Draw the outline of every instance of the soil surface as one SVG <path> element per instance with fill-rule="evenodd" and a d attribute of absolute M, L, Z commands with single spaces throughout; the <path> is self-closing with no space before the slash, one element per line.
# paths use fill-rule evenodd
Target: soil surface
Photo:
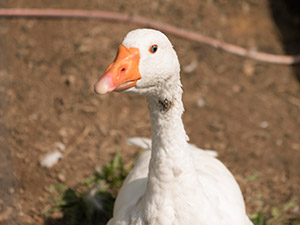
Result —
<path fill-rule="evenodd" d="M 0 224 L 45 224 L 44 214 L 49 208 L 49 199 L 54 196 L 48 191 L 49 186 L 60 183 L 73 187 L 111 159 L 119 149 L 126 162 L 130 162 L 139 149 L 125 145 L 127 138 L 135 136 L 150 137 L 150 122 L 144 97 L 117 93 L 101 96 L 94 94 L 93 85 L 114 58 L 118 47 L 125 34 L 138 26 L 93 20 L 73 19 L 48 19 L 0 18 L 0 197 Z M 285 213 L 294 218 L 300 218 L 300 97 L 299 66 L 291 67 L 264 63 L 237 56 L 191 41 L 167 34 L 177 51 L 182 69 L 181 75 L 184 91 L 183 99 L 185 107 L 184 123 L 191 142 L 201 148 L 217 150 L 221 161 L 232 171 L 242 190 L 249 214 L 265 212 L 267 217 L 276 217 L 274 209 L 282 210 L 286 205 Z M 29 2 L 24 0 L 1 0 L 0 7 L 11 8 L 69 8 L 113 11 L 142 16 L 188 29 L 248 48 L 279 54 L 300 53 L 299 6 L 289 7 L 282 1 L 252 0 L 236 1 L 217 0 L 153 1 L 100 1 L 96 0 L 84 1 L 67 0 L 63 1 L 38 0 Z M 65 145 L 66 149 L 61 153 L 65 156 L 50 169 L 40 167 L 39 160 L 46 154 Z M 270 224 L 289 224 L 293 223 L 273 220 Z"/>

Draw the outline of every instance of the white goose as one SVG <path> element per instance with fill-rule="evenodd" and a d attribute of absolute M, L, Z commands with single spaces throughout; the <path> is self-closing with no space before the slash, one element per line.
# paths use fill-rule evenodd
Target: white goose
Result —
<path fill-rule="evenodd" d="M 152 136 L 152 150 L 143 152 L 137 161 L 135 166 L 126 179 L 115 202 L 113 218 L 109 221 L 108 225 L 247 225 L 252 224 L 246 214 L 244 201 L 240 189 L 233 176 L 221 162 L 206 152 L 196 148 L 191 148 L 187 142 L 187 137 L 181 117 L 184 110 L 182 102 L 182 91 L 180 79 L 180 67 L 177 56 L 168 38 L 159 31 L 148 29 L 138 29 L 128 33 L 119 49 L 117 57 L 104 74 L 95 84 L 95 93 L 102 94 L 114 91 L 124 91 L 146 96 L 150 113 Z"/>

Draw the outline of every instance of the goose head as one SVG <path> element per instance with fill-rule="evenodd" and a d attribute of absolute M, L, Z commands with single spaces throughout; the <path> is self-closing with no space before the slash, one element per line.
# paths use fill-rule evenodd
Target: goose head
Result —
<path fill-rule="evenodd" d="M 127 34 L 119 48 L 116 58 L 101 77 L 94 85 L 94 89 L 97 94 L 105 94 L 114 91 L 123 91 L 137 94 L 150 95 L 154 95 L 159 93 L 166 88 L 166 83 L 174 80 L 179 82 L 179 75 L 180 67 L 176 53 L 167 37 L 162 33 L 156 30 L 148 29 L 139 29 L 131 31 Z"/>

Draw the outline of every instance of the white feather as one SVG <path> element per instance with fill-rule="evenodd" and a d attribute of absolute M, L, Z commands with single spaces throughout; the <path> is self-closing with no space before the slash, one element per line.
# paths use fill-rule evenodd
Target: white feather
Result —
<path fill-rule="evenodd" d="M 59 160 L 59 159 L 63 158 L 63 156 L 61 152 L 57 150 L 55 150 L 51 152 L 46 154 L 40 161 L 40 165 L 43 167 L 50 168 L 54 166 Z"/>
<path fill-rule="evenodd" d="M 142 137 L 131 137 L 133 138 L 128 138 L 127 140 L 127 144 L 130 145 L 134 146 L 139 147 L 146 150 L 151 150 L 151 139 Z"/>

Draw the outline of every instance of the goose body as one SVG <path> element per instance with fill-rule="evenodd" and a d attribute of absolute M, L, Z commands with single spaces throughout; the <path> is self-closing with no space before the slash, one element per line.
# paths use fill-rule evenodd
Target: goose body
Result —
<path fill-rule="evenodd" d="M 190 145 L 182 121 L 181 117 L 184 110 L 181 98 L 182 94 L 180 79 L 180 68 L 177 56 L 168 38 L 159 31 L 148 29 L 138 29 L 128 33 L 119 49 L 116 59 L 101 78 L 95 84 L 96 93 L 103 94 L 113 91 L 123 91 L 146 96 L 150 114 L 152 137 L 151 149 L 141 154 L 132 170 L 126 179 L 117 197 L 114 208 L 113 218 L 109 221 L 107 225 L 219 225 L 252 225 L 246 214 L 244 201 L 239 186 L 230 172 L 220 161 L 207 152 Z"/>

